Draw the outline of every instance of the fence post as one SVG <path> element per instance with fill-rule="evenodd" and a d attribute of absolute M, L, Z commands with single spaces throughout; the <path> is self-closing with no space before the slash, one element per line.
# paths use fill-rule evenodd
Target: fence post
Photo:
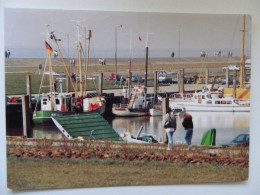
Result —
<path fill-rule="evenodd" d="M 22 109 L 23 125 L 23 136 L 25 136 L 29 138 L 32 137 L 31 120 L 31 116 L 29 106 L 29 96 L 27 95 L 23 95 L 22 98 Z"/>

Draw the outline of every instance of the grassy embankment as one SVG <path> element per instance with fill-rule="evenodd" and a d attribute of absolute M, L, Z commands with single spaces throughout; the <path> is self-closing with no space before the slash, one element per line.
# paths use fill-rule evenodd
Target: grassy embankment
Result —
<path fill-rule="evenodd" d="M 26 75 L 32 75 L 32 93 L 38 93 L 41 79 L 41 75 L 38 74 L 38 63 L 44 64 L 45 59 L 8 59 L 6 62 L 5 72 L 6 94 L 22 94 L 26 93 Z M 111 72 L 115 72 L 115 65 L 107 65 L 103 66 L 99 65 L 93 65 L 93 64 L 89 66 L 88 72 L 91 76 L 94 73 L 106 73 L 105 77 L 107 78 L 103 83 L 103 89 L 109 89 L 114 88 L 114 84 L 108 81 L 108 76 Z M 149 71 L 159 71 L 163 70 L 168 71 L 177 71 L 178 67 L 177 62 L 172 63 L 166 62 L 161 62 L 159 61 L 149 65 Z M 181 67 L 187 69 L 199 69 L 192 73 L 185 73 L 185 76 L 191 77 L 195 74 L 198 74 L 202 67 L 200 59 L 195 58 L 195 63 L 189 62 L 182 62 Z M 144 64 L 133 64 L 132 67 L 133 74 L 139 74 L 144 77 L 144 71 L 145 69 Z M 220 70 L 224 63 L 211 63 L 213 62 L 203 65 L 204 68 L 220 68 L 219 76 L 223 76 L 225 74 Z M 59 59 L 55 59 L 55 64 L 59 65 L 54 65 L 53 70 L 57 72 L 65 72 L 64 66 L 62 64 Z M 127 75 L 129 67 L 127 63 L 126 64 L 118 65 L 117 68 L 119 74 Z M 95 84 L 93 81 L 88 81 L 87 90 L 94 90 L 98 87 L 98 83 L 97 79 Z M 153 74 L 148 72 L 148 78 L 152 82 L 148 82 L 148 86 L 153 86 Z M 72 72 L 76 72 L 76 67 L 67 67 Z M 217 74 L 210 71 L 210 76 L 214 76 Z M 202 72 L 202 76 L 206 76 L 204 72 Z M 65 89 L 65 83 L 63 83 L 63 89 Z M 70 87 L 70 91 L 74 91 L 72 87 Z M 49 91 L 46 88 L 44 91 L 45 92 Z M 221 61 L 221 58 L 217 59 Z M 48 77 L 46 77 L 47 82 Z"/>
<path fill-rule="evenodd" d="M 141 145 L 107 142 L 103 143 L 90 141 L 81 142 L 73 141 L 58 141 L 54 142 L 50 140 L 38 140 L 31 142 L 31 146 L 19 145 L 25 140 L 14 140 L 15 146 L 9 143 L 7 148 L 8 156 L 7 160 L 8 180 L 8 187 L 15 190 L 30 189 L 69 188 L 115 186 L 150 185 L 162 185 L 192 183 L 219 182 L 240 182 L 248 179 L 248 148 L 227 148 L 193 147 L 188 150 L 186 146 L 180 145 L 175 145 L 171 151 L 165 150 L 165 145 L 149 144 Z"/>
<path fill-rule="evenodd" d="M 181 163 L 161 162 L 137 161 L 126 161 L 114 159 L 108 159 L 104 160 L 100 159 L 90 159 L 86 160 L 78 159 L 42 159 L 26 158 L 8 157 L 8 188 L 15 190 L 30 189 L 42 189 L 65 188 L 99 187 L 104 186 L 126 186 L 149 185 L 165 185 L 195 183 L 233 182 L 239 182 L 247 180 L 248 176 L 248 167 L 226 166 L 221 166 L 217 164 L 206 164 L 198 165 Z"/>

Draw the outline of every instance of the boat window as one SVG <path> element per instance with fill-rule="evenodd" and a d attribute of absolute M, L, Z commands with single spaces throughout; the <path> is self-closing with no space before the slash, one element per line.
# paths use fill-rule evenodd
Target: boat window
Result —
<path fill-rule="evenodd" d="M 62 104 L 65 104 L 65 99 L 62 99 Z"/>
<path fill-rule="evenodd" d="M 223 101 L 220 103 L 225 104 L 226 104 L 226 101 Z"/>
<path fill-rule="evenodd" d="M 206 99 L 204 94 L 203 96 L 202 94 L 202 99 Z"/>
<path fill-rule="evenodd" d="M 56 104 L 59 105 L 60 104 L 60 100 L 58 99 L 56 99 Z"/>
<path fill-rule="evenodd" d="M 206 101 L 206 104 L 212 104 L 212 102 L 213 101 L 210 100 Z"/>
<path fill-rule="evenodd" d="M 42 101 L 43 105 L 45 105 L 47 104 L 47 99 L 43 99 L 43 103 Z"/>
<path fill-rule="evenodd" d="M 220 104 L 220 101 L 215 101 L 215 104 Z"/>
<path fill-rule="evenodd" d="M 179 94 L 176 94 L 176 98 L 181 98 L 183 97 Z"/>
<path fill-rule="evenodd" d="M 228 101 L 225 103 L 229 104 L 232 104 L 232 101 Z"/>
<path fill-rule="evenodd" d="M 206 94 L 207 98 L 211 99 L 211 94 L 207 94 L 207 96 Z"/>

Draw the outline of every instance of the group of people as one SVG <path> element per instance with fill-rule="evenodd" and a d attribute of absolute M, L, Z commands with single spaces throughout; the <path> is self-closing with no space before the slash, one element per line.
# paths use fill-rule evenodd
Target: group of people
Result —
<path fill-rule="evenodd" d="M 166 131 L 167 136 L 168 140 L 168 148 L 166 149 L 170 150 L 172 145 L 173 145 L 173 135 L 176 130 L 177 124 L 175 115 L 173 113 L 171 108 L 168 108 L 164 117 L 163 116 L 162 124 Z M 183 120 L 182 125 L 184 128 L 184 140 L 187 145 L 190 145 L 191 143 L 193 132 L 193 123 L 191 114 L 185 113 L 183 115 Z"/>

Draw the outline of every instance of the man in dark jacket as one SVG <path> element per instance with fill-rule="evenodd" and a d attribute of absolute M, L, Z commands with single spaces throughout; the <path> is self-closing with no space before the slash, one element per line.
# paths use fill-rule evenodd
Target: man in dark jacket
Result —
<path fill-rule="evenodd" d="M 192 116 L 190 114 L 186 113 L 183 115 L 184 119 L 182 124 L 184 128 L 184 139 L 187 145 L 190 145 L 191 143 L 191 141 L 193 133 L 193 125 Z"/>

